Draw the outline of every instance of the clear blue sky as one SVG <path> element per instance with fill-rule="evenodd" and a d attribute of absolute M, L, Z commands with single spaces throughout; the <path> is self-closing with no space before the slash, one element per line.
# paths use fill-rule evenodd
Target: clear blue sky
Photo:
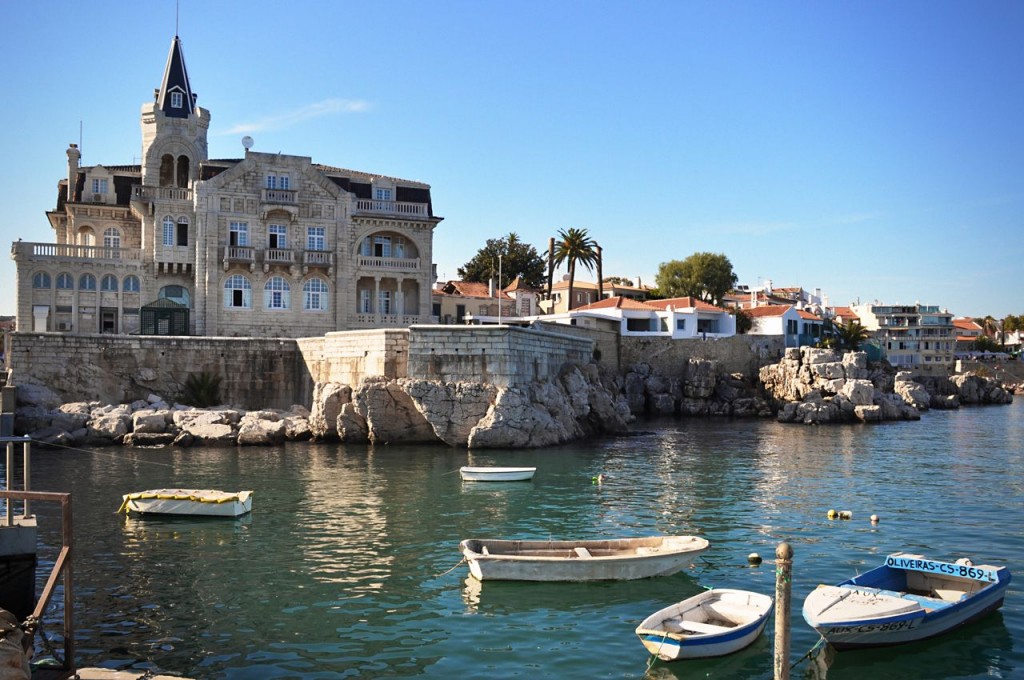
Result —
<path fill-rule="evenodd" d="M 542 253 L 559 228 L 585 227 L 605 250 L 604 274 L 653 280 L 660 263 L 704 250 L 726 254 L 742 283 L 821 288 L 833 305 L 872 301 L 937 304 L 965 316 L 1022 314 L 1021 276 L 1024 271 L 1024 3 L 1017 1 L 786 2 L 570 1 L 357 3 L 331 0 L 282 2 L 180 0 L 179 31 L 198 104 L 211 111 L 210 156 L 241 157 L 241 136 L 252 135 L 256 150 L 312 156 L 314 162 L 429 182 L 440 223 L 434 241 L 439 277 L 451 279 L 487 240 L 515 232 Z M 137 163 L 141 148 L 139 110 L 159 84 L 175 24 L 174 0 L 5 3 L 0 36 L 5 102 L 0 111 L 3 139 L 1 240 L 54 241 L 44 213 L 55 206 L 57 181 L 66 174 L 65 148 L 82 134 L 83 165 Z M 14 262 L 0 257 L 0 314 L 14 314 Z"/>

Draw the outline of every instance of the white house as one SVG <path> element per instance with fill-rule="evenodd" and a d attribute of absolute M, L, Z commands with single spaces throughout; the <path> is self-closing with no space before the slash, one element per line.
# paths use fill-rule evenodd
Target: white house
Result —
<path fill-rule="evenodd" d="M 732 337 L 736 332 L 735 317 L 726 310 L 690 297 L 646 301 L 642 302 L 623 297 L 617 296 L 592 303 L 565 313 L 539 317 L 543 321 L 587 327 L 616 329 L 622 336 L 667 337 L 674 339 Z"/>

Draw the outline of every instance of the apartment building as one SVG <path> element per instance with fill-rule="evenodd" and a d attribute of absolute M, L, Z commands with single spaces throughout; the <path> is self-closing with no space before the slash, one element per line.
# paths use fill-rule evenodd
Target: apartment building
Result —
<path fill-rule="evenodd" d="M 872 303 L 849 306 L 862 324 L 880 344 L 889 362 L 895 366 L 910 369 L 925 367 L 949 366 L 953 364 L 956 339 L 952 314 L 937 306 L 916 304 L 910 305 L 888 305 Z"/>

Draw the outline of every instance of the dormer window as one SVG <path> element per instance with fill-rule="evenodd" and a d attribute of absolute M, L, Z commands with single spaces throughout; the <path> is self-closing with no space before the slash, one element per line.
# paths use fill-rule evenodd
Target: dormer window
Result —
<path fill-rule="evenodd" d="M 375 188 L 375 200 L 382 201 L 392 201 L 392 189 L 388 188 Z"/>
<path fill-rule="evenodd" d="M 183 107 L 183 93 L 175 91 L 171 93 L 171 108 L 179 109 Z"/>
<path fill-rule="evenodd" d="M 92 193 L 97 194 L 106 194 L 108 191 L 108 179 L 102 178 L 94 178 L 92 181 Z"/>

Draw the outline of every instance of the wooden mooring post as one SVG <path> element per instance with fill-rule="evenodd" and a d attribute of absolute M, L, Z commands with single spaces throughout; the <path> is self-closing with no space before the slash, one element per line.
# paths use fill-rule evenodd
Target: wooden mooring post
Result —
<path fill-rule="evenodd" d="M 783 542 L 776 548 L 776 581 L 775 614 L 774 669 L 774 680 L 788 680 L 790 676 L 790 619 L 791 597 L 791 579 L 793 550 L 789 543 Z"/>

